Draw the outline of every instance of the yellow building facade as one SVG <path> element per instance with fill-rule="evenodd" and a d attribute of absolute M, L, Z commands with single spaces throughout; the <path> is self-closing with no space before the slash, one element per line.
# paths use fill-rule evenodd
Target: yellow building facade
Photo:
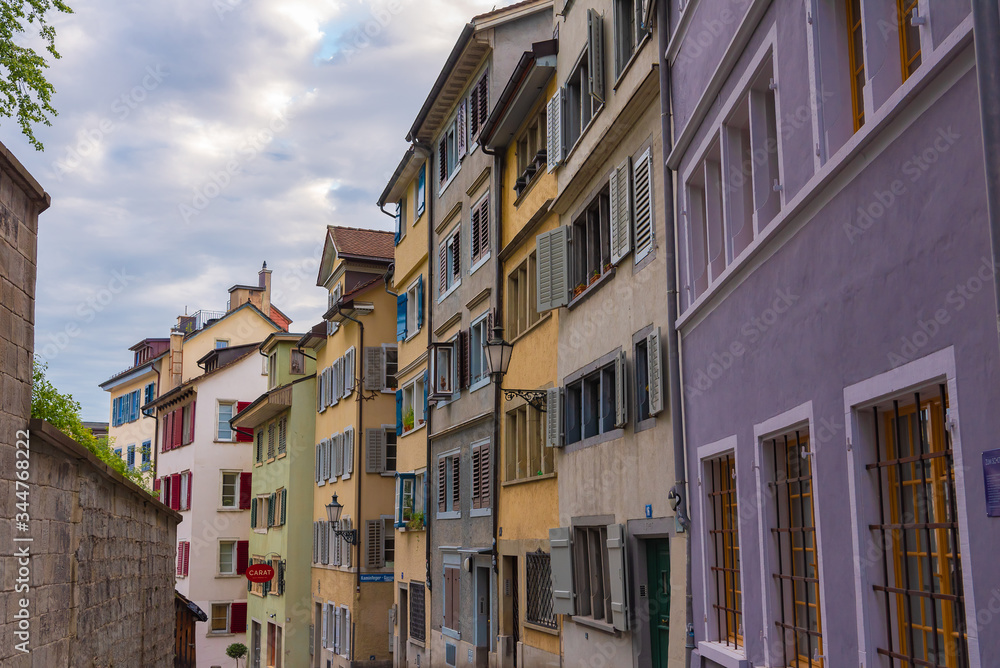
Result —
<path fill-rule="evenodd" d="M 557 89 L 555 73 L 555 40 L 537 43 L 523 55 L 483 129 L 483 143 L 503 157 L 503 185 L 499 235 L 502 287 L 503 339 L 513 344 L 509 369 L 503 380 L 503 388 L 536 391 L 503 398 L 500 419 L 501 442 L 498 505 L 499 537 L 500 628 L 501 644 L 516 652 L 517 666 L 560 666 L 560 623 L 552 611 L 548 530 L 559 523 L 559 495 L 554 451 L 545 440 L 545 390 L 557 384 L 557 363 L 553 345 L 558 339 L 558 311 L 538 312 L 536 290 L 536 237 L 560 225 L 558 216 L 549 210 L 558 190 L 555 176 L 546 169 L 546 102 Z M 500 652 L 505 665 L 514 665 L 509 653 Z"/>
<path fill-rule="evenodd" d="M 429 315 L 425 296 L 429 285 L 428 242 L 429 217 L 426 193 L 428 162 L 423 152 L 410 148 L 405 154 L 379 200 L 379 205 L 384 211 L 387 204 L 395 206 L 395 258 L 392 287 L 397 296 L 398 381 L 403 419 L 398 441 L 395 499 L 395 570 L 393 634 L 394 666 L 430 665 L 426 644 L 430 622 L 426 613 L 428 548 L 427 477 L 427 432 L 430 412 L 423 402 L 422 391 L 428 384 L 428 344 Z"/>
<path fill-rule="evenodd" d="M 387 289 L 386 276 L 393 258 L 393 234 L 342 227 L 328 227 L 317 284 L 329 292 L 329 308 L 320 324 L 298 344 L 317 361 L 315 480 L 313 508 L 313 554 L 311 596 L 313 611 L 313 665 L 318 668 L 375 665 L 391 660 L 389 626 L 393 602 L 394 526 L 394 491 L 396 460 L 396 376 L 398 361 L 394 327 L 396 299 Z"/>

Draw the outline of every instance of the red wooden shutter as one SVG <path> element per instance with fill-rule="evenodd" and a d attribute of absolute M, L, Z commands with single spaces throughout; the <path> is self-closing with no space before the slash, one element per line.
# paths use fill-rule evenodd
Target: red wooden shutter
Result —
<path fill-rule="evenodd" d="M 183 418 L 183 413 L 182 409 L 173 410 L 172 429 L 172 440 L 171 447 L 176 448 L 182 446 Z"/>
<path fill-rule="evenodd" d="M 188 438 L 188 443 L 193 442 L 195 433 L 195 417 L 196 401 L 193 401 L 190 405 L 190 418 Z"/>
<path fill-rule="evenodd" d="M 237 541 L 237 574 L 241 575 L 245 574 L 248 564 L 248 541 Z"/>
<path fill-rule="evenodd" d="M 172 413 L 168 413 L 163 417 L 162 430 L 162 444 L 161 451 L 165 452 L 170 449 L 171 437 L 171 425 Z"/>
<path fill-rule="evenodd" d="M 185 503 L 187 509 L 191 509 L 192 491 L 192 472 L 188 471 L 185 475 L 187 476 L 187 494 Z"/>
<path fill-rule="evenodd" d="M 241 509 L 250 509 L 251 505 L 252 477 L 252 473 L 245 472 L 240 474 L 239 507 Z"/>
<path fill-rule="evenodd" d="M 161 482 L 160 478 L 155 478 L 153 482 L 153 491 L 156 492 L 160 491 L 161 487 Z"/>
<path fill-rule="evenodd" d="M 176 574 L 179 576 L 183 575 L 184 551 L 184 542 L 182 541 L 177 543 L 177 561 Z"/>
<path fill-rule="evenodd" d="M 230 619 L 230 633 L 246 633 L 247 609 L 247 602 L 234 602 L 231 604 Z"/>
<path fill-rule="evenodd" d="M 172 510 L 180 510 L 180 473 L 170 475 L 171 480 L 170 489 L 171 493 L 170 506 Z"/>
<path fill-rule="evenodd" d="M 253 442 L 253 428 L 242 428 L 236 430 L 236 442 Z M 244 410 L 252 402 L 238 402 L 236 408 L 236 413 L 238 414 Z"/>
<path fill-rule="evenodd" d="M 190 541 L 184 541 L 184 574 L 185 576 L 189 575 L 190 547 Z"/>

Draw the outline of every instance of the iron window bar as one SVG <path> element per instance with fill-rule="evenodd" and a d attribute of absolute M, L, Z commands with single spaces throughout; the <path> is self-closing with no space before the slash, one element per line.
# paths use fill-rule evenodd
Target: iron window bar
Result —
<path fill-rule="evenodd" d="M 872 532 L 878 531 L 881 536 L 883 585 L 872 584 L 873 590 L 883 595 L 887 627 L 887 648 L 876 647 L 877 654 L 888 658 L 891 666 L 926 666 L 932 668 L 966 668 L 968 664 L 967 642 L 955 491 L 954 460 L 946 420 L 948 403 L 945 385 L 939 384 L 937 398 L 923 399 L 918 391 L 914 393 L 913 415 L 901 414 L 899 398 L 893 401 L 891 412 L 880 415 L 878 406 L 873 407 L 876 453 L 876 463 L 867 465 L 867 471 L 876 473 L 879 496 L 879 523 L 868 525 Z M 880 417 L 886 424 L 886 435 L 892 438 L 885 445 L 885 460 L 880 435 Z M 894 560 L 895 583 L 890 581 L 889 558 Z M 897 652 L 892 638 L 897 632 L 901 638 Z M 890 522 L 885 517 L 887 503 L 891 513 Z M 893 597 L 897 616 L 893 623 Z M 920 647 L 916 643 L 915 632 L 919 633 Z M 941 466 L 944 470 L 939 475 L 934 469 Z M 952 593 L 942 590 L 946 582 Z M 909 533 L 915 546 L 911 551 Z"/>
<path fill-rule="evenodd" d="M 553 612 L 553 603 L 551 583 L 551 564 L 550 555 L 540 550 L 526 554 L 526 578 L 527 586 L 526 619 L 530 623 L 553 629 L 558 627 L 556 616 Z"/>
<path fill-rule="evenodd" d="M 712 538 L 715 561 L 709 570 L 714 574 L 716 589 L 716 600 L 711 607 L 715 610 L 719 640 L 727 646 L 731 645 L 736 649 L 740 649 L 742 638 L 741 629 L 739 552 L 734 457 L 727 455 L 709 462 L 712 483 L 711 490 L 707 495 L 711 505 L 714 528 L 708 532 Z"/>

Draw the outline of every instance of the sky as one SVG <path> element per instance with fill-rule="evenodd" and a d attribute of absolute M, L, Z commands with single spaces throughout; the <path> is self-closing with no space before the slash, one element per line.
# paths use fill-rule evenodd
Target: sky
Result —
<path fill-rule="evenodd" d="M 81 403 L 84 420 L 108 421 L 109 397 L 98 384 L 132 365 L 130 346 L 146 337 L 166 337 L 179 314 L 205 309 L 224 311 L 230 285 L 254 283 L 264 260 L 272 271 L 273 302 L 293 319 L 292 331 L 305 331 L 319 320 L 327 299 L 314 282 L 326 224 L 390 230 L 393 222 L 374 205 L 406 148 L 405 135 L 466 21 L 512 0 L 177 0 L 166 3 L 95 1 L 71 3 L 73 15 L 51 14 L 60 60 L 49 59 L 48 80 L 55 86 L 53 126 L 34 127 L 45 152 L 35 151 L 10 118 L 0 118 L 0 139 L 51 195 L 52 205 L 39 218 L 35 351 L 48 365 L 48 378 Z"/>

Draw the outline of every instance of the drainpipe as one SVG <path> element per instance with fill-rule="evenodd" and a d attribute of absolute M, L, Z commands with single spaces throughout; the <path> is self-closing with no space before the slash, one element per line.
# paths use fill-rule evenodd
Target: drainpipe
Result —
<path fill-rule="evenodd" d="M 356 593 L 360 599 L 361 585 L 362 554 L 360 543 L 362 533 L 361 514 L 361 486 L 365 474 L 361 467 L 361 458 L 358 457 L 358 472 L 356 488 L 357 536 L 357 545 L 358 557 L 356 573 Z M 363 412 L 363 406 L 364 402 L 360 395 L 361 388 L 358 388 L 359 395 L 356 400 L 357 406 L 357 423 L 358 427 L 355 434 L 355 445 L 359 440 L 364 443 Z M 364 355 L 364 326 L 362 322 L 340 311 L 343 317 L 359 325 L 359 342 L 358 349 Z M 362 448 L 354 447 L 355 453 L 360 452 Z M 352 655 L 355 647 L 352 643 Z"/>
<path fill-rule="evenodd" d="M 158 452 L 157 448 L 159 440 L 159 420 L 154 411 L 152 415 L 147 409 L 142 410 L 143 416 L 154 418 L 154 438 L 151 446 L 152 454 L 152 475 L 154 481 L 156 479 L 158 470 Z M 154 363 L 153 370 L 155 371 L 157 379 L 156 382 L 157 393 L 159 394 L 160 386 L 160 372 Z"/>
<path fill-rule="evenodd" d="M 427 489 L 424 500 L 426 532 L 425 541 L 425 584 L 427 591 L 432 591 L 431 546 L 431 527 L 433 514 L 430 510 L 429 486 L 426 482 L 430 477 L 432 453 L 431 440 L 433 411 L 428 408 L 425 418 L 426 454 L 425 485 Z M 427 172 L 425 176 L 425 205 L 427 217 L 428 259 L 428 288 L 427 295 L 429 295 L 434 283 L 432 275 L 434 253 L 430 252 L 433 247 L 433 214 L 434 196 L 428 196 L 430 189 L 428 184 L 431 177 L 431 158 L 433 154 L 429 146 L 414 137 L 413 142 L 414 148 L 426 157 L 425 168 Z M 427 319 L 427 350 L 430 351 L 433 340 L 433 333 L 431 301 L 428 297 L 428 306 L 425 311 Z"/>
<path fill-rule="evenodd" d="M 674 461 L 675 483 L 669 494 L 674 509 L 677 532 L 685 532 L 690 525 L 687 503 L 685 446 L 682 404 L 682 387 L 679 365 L 679 338 L 676 326 L 678 306 L 676 239 L 674 207 L 673 173 L 666 163 L 673 146 L 671 107 L 671 88 L 670 65 L 666 57 L 666 51 L 669 40 L 668 0 L 656 0 L 659 59 L 659 73 L 665 221 L 665 254 L 667 278 L 667 322 L 668 378 Z M 693 625 L 692 570 L 692 552 L 691 537 L 686 537 L 686 582 L 685 603 L 687 640 L 685 665 L 689 666 L 694 645 Z"/>
<path fill-rule="evenodd" d="M 973 0 L 972 5 L 977 77 L 978 81 L 988 208 L 996 305 L 996 327 L 1000 336 L 1000 74 L 997 70 L 997 64 L 1000 60 L 1000 10 L 995 0 Z"/>

